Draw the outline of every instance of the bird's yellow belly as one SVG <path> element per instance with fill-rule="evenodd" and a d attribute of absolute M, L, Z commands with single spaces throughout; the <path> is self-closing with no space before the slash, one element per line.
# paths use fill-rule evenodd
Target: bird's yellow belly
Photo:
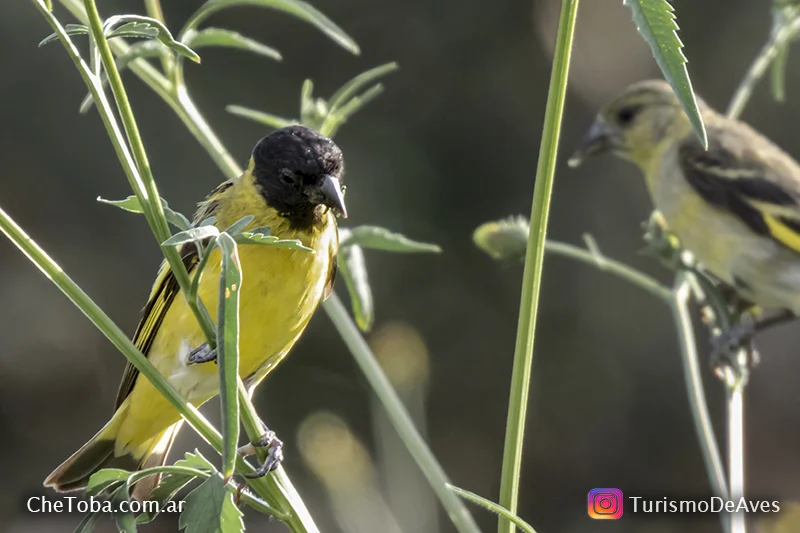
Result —
<path fill-rule="evenodd" d="M 256 375 L 259 379 L 279 363 L 300 336 L 322 298 L 330 260 L 327 237 L 314 245 L 317 254 L 259 245 L 246 245 L 238 247 L 243 275 L 240 297 L 240 375 L 243 379 Z M 155 366 L 188 401 L 198 406 L 218 394 L 218 366 L 214 363 L 188 364 L 187 360 L 192 351 L 207 341 L 182 295 L 177 295 L 168 311 L 147 356 Z M 146 378 L 140 376 L 129 398 L 130 404 L 126 418 L 117 436 L 117 454 L 143 442 L 179 420 L 179 415 Z M 210 258 L 198 292 L 212 317 L 216 321 L 219 285 L 220 253 L 216 249 Z"/>

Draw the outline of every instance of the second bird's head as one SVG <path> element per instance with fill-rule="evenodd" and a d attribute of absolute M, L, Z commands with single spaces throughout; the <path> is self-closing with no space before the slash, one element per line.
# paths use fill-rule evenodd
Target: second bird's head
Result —
<path fill-rule="evenodd" d="M 318 222 L 329 209 L 335 213 L 347 217 L 342 184 L 344 165 L 342 151 L 333 141 L 309 128 L 297 124 L 279 129 L 260 140 L 253 149 L 251 162 L 254 181 L 268 205 L 277 211 L 298 229 L 308 228 Z"/>
<path fill-rule="evenodd" d="M 691 133 L 692 127 L 690 122 L 669 84 L 661 80 L 648 80 L 631 85 L 619 96 L 607 104 L 601 109 L 578 149 L 568 162 L 571 167 L 578 167 L 587 156 L 609 152 L 624 159 L 630 160 L 641 167 L 646 166 L 657 157 L 673 141 Z M 698 98 L 698 105 L 704 117 L 714 112 Z"/>

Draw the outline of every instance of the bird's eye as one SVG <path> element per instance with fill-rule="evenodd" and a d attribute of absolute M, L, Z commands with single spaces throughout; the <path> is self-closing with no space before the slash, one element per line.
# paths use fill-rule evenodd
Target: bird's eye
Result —
<path fill-rule="evenodd" d="M 620 125 L 624 126 L 628 125 L 632 122 L 639 110 L 639 107 L 630 106 L 626 106 L 619 110 L 617 114 L 617 119 Z"/>
<path fill-rule="evenodd" d="M 288 185 L 292 185 L 296 183 L 296 177 L 295 173 L 288 169 L 283 169 L 280 174 L 282 182 Z"/>

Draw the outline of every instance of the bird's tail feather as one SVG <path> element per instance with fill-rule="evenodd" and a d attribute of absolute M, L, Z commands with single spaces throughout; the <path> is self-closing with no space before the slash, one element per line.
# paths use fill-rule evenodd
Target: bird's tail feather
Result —
<path fill-rule="evenodd" d="M 129 453 L 119 456 L 115 455 L 116 438 L 127 411 L 127 402 L 123 402 L 110 421 L 90 440 L 52 472 L 44 481 L 44 485 L 61 492 L 81 490 L 86 487 L 91 476 L 99 470 L 107 468 L 117 468 L 132 471 L 151 466 L 156 466 L 163 463 L 182 422 L 171 426 L 161 433 L 148 440 Z M 133 495 L 149 495 L 149 491 L 158 484 L 158 476 L 153 476 L 143 481 L 150 487 L 146 492 L 139 491 L 138 482 Z"/>

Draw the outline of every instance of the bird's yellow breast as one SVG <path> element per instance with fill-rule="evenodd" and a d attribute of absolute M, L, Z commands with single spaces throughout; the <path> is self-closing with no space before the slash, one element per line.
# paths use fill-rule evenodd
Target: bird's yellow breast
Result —
<path fill-rule="evenodd" d="M 215 225 L 223 229 L 250 212 L 256 215 L 249 227 L 270 226 L 271 234 L 284 238 L 296 238 L 316 253 L 255 244 L 239 245 L 242 275 L 240 294 L 240 376 L 260 381 L 282 359 L 298 339 L 322 299 L 338 241 L 335 218 L 327 212 L 321 222 L 308 231 L 296 231 L 272 209 L 264 209 L 263 200 L 250 189 L 254 185 L 245 182 L 235 184 L 225 197 L 218 199 L 214 209 Z M 218 366 L 213 363 L 188 364 L 187 360 L 192 351 L 207 342 L 192 312 L 182 295 L 177 295 L 167 311 L 147 355 L 155 366 L 186 399 L 198 406 L 218 393 Z M 130 395 L 128 413 L 117 437 L 117 452 L 123 452 L 179 420 L 179 415 L 146 379 L 140 377 Z M 220 251 L 214 250 L 210 256 L 199 285 L 198 293 L 215 322 L 219 293 Z"/>

